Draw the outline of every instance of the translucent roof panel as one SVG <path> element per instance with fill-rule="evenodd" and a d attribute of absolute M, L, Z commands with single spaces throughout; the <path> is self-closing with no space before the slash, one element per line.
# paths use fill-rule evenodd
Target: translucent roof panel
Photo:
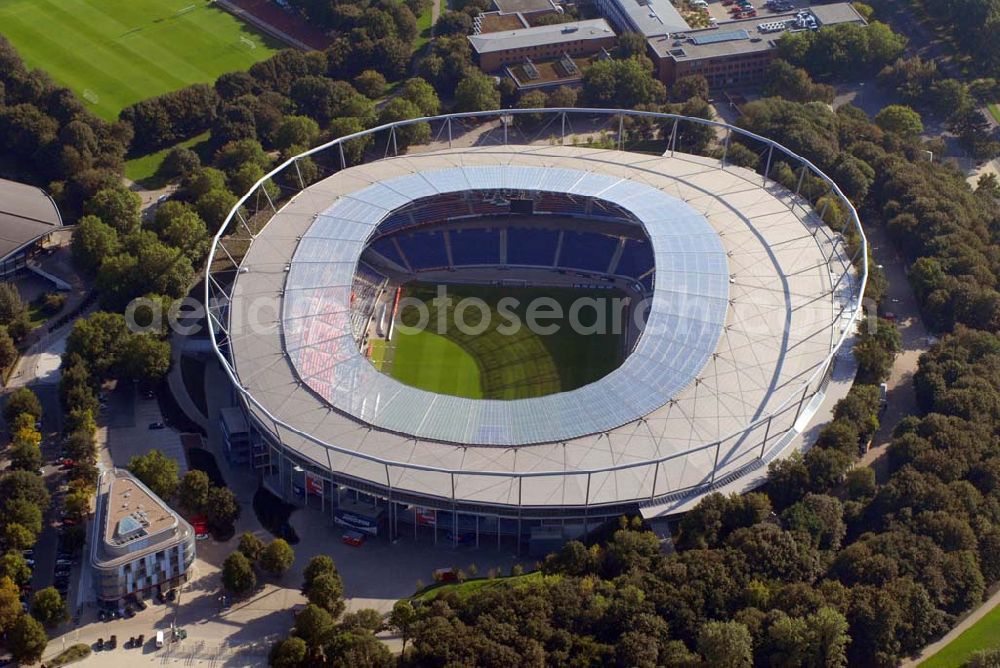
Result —
<path fill-rule="evenodd" d="M 316 218 L 298 243 L 286 280 L 282 320 L 286 350 L 301 380 L 336 409 L 379 428 L 427 440 L 474 445 L 510 446 L 557 442 L 609 430 L 637 419 L 664 405 L 695 380 L 716 347 L 727 315 L 729 292 L 729 267 L 723 245 L 708 221 L 683 201 L 651 186 L 609 175 L 574 169 L 503 164 L 483 166 L 455 166 L 387 179 L 338 198 Z M 648 322 L 633 353 L 618 368 L 600 380 L 572 391 L 524 400 L 478 400 L 438 394 L 407 386 L 381 373 L 361 355 L 351 333 L 350 287 L 364 243 L 375 233 L 379 223 L 410 202 L 431 195 L 494 188 L 579 195 L 617 204 L 641 222 L 651 241 L 657 273 Z"/>

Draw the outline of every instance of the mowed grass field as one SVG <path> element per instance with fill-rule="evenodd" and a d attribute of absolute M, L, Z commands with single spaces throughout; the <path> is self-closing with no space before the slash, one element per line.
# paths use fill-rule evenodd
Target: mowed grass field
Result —
<path fill-rule="evenodd" d="M 112 121 L 123 108 L 141 100 L 199 82 L 213 82 L 221 73 L 245 69 L 255 62 L 265 59 L 282 46 L 204 0 L 0 0 L 0 32 L 11 41 L 29 66 L 47 71 L 55 81 L 75 91 L 98 116 Z"/>
<path fill-rule="evenodd" d="M 936 654 L 919 664 L 920 668 L 951 668 L 964 665 L 976 651 L 1000 648 L 1000 606 L 996 606 L 978 621 L 958 636 Z"/>
<path fill-rule="evenodd" d="M 607 309 L 604 333 L 577 332 L 569 326 L 568 313 L 574 299 L 592 297 L 610 299 L 619 295 L 613 292 L 557 288 L 522 288 L 479 286 L 447 286 L 452 302 L 445 315 L 446 329 L 438 331 L 438 313 L 432 301 L 436 295 L 436 286 L 416 283 L 405 286 L 402 297 L 416 298 L 426 305 L 429 325 L 415 333 L 410 331 L 420 320 L 415 307 L 404 307 L 397 316 L 397 325 L 387 351 L 378 350 L 376 366 L 403 383 L 433 392 L 471 398 L 508 399 L 530 398 L 574 389 L 599 379 L 617 367 L 621 359 L 621 335 L 611 327 L 611 307 Z M 467 298 L 480 299 L 486 306 L 490 323 L 480 334 L 465 333 L 456 325 L 455 306 Z M 559 329 L 553 333 L 536 332 L 526 326 L 528 306 L 535 298 L 552 298 L 562 310 L 565 318 L 543 320 L 541 324 L 557 324 Z M 508 310 L 521 321 L 521 326 L 511 333 L 502 327 L 510 321 L 499 313 L 498 304 L 502 297 L 514 297 L 519 304 Z M 464 322 L 473 329 L 482 325 L 482 312 L 475 307 L 464 310 Z M 583 309 L 579 318 L 583 325 L 595 324 L 594 311 Z"/>

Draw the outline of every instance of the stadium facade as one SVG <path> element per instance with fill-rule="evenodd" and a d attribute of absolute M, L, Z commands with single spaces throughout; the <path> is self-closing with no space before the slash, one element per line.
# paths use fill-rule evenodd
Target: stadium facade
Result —
<path fill-rule="evenodd" d="M 243 198 L 215 239 L 205 286 L 212 340 L 246 416 L 246 432 L 235 435 L 268 486 L 285 498 L 321 508 L 338 524 L 391 537 L 410 532 L 456 543 L 499 544 L 516 537 L 536 553 L 624 512 L 660 513 L 744 477 L 756 476 L 806 428 L 822 401 L 842 346 L 855 329 L 867 275 L 865 240 L 854 209 L 830 179 L 776 142 L 715 122 L 645 112 L 565 109 L 453 115 L 389 125 L 332 142 L 283 163 Z M 614 285 L 644 304 L 644 326 L 628 338 L 624 362 L 599 380 L 575 389 L 524 400 L 469 399 L 412 388 L 378 371 L 366 356 L 369 333 L 392 325 L 392 286 L 427 277 L 472 275 L 478 278 L 532 276 L 544 284 Z M 688 131 L 706 126 L 714 128 L 722 155 L 712 158 L 680 152 Z M 804 187 L 848 217 L 844 233 L 830 229 L 802 194 Z M 733 165 L 725 159 L 732 141 L 739 141 L 759 155 L 757 171 Z M 642 152 L 631 151 L 630 126 L 656 123 L 660 144 L 645 139 Z M 431 141 L 399 151 L 400 139 L 429 125 Z M 770 179 L 777 169 L 797 175 L 797 193 Z M 366 159 L 350 167 L 347 158 L 364 142 Z"/>

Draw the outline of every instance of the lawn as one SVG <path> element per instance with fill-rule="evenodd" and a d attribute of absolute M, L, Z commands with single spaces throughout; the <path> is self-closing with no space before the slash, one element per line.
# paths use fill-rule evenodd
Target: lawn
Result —
<path fill-rule="evenodd" d="M 388 350 L 377 352 L 376 365 L 403 383 L 433 392 L 465 397 L 508 400 L 537 397 L 578 388 L 602 377 L 617 367 L 621 359 L 621 338 L 612 328 L 611 306 L 607 306 L 604 333 L 577 333 L 569 325 L 570 304 L 577 298 L 612 299 L 621 296 L 612 290 L 454 285 L 447 286 L 451 303 L 441 315 L 434 304 L 437 286 L 415 282 L 403 287 L 403 296 L 424 302 L 429 325 L 415 333 L 406 333 L 420 321 L 420 311 L 413 305 L 405 305 L 397 316 L 398 323 L 409 327 L 397 326 Z M 537 297 L 552 300 L 561 308 L 563 319 L 547 317 L 538 324 L 558 326 L 554 333 L 535 332 L 527 326 L 529 306 Z M 456 324 L 455 306 L 467 298 L 482 300 L 486 311 L 473 307 L 463 309 L 464 322 L 470 329 L 463 332 Z M 582 325 L 596 324 L 594 313 L 585 309 L 578 314 Z M 502 316 L 498 304 L 503 297 L 516 299 L 515 305 L 505 305 Z M 510 328 L 512 314 L 522 326 Z M 437 325 L 442 319 L 447 325 L 441 332 Z M 483 323 L 484 312 L 489 321 Z"/>
<path fill-rule="evenodd" d="M 1000 104 L 992 103 L 987 106 L 990 114 L 994 119 L 998 123 L 1000 123 Z"/>
<path fill-rule="evenodd" d="M 484 589 L 498 587 L 513 587 L 540 582 L 545 578 L 549 580 L 558 580 L 561 576 L 557 575 L 543 576 L 542 571 L 535 571 L 526 574 L 514 576 L 492 578 L 482 577 L 473 579 L 469 579 L 464 582 L 437 583 L 427 586 L 414 595 L 412 599 L 427 603 L 433 600 L 438 596 L 447 592 L 455 592 L 459 598 L 464 600 L 477 591 Z"/>
<path fill-rule="evenodd" d="M 482 398 L 479 369 L 474 358 L 456 343 L 445 337 L 429 331 L 422 331 L 410 334 L 396 333 L 395 338 L 395 348 L 391 365 L 391 375 L 403 383 L 438 393 L 471 398 Z"/>
<path fill-rule="evenodd" d="M 4 0 L 0 5 L 0 32 L 11 41 L 29 66 L 46 70 L 57 82 L 76 91 L 98 117 L 113 120 L 123 108 L 141 100 L 199 82 L 213 82 L 221 73 L 248 68 L 252 63 L 265 59 L 281 46 L 205 0 Z"/>
<path fill-rule="evenodd" d="M 1000 647 L 1000 606 L 997 606 L 941 650 L 927 660 L 919 664 L 921 668 L 948 668 L 964 665 L 976 651 Z"/>
<path fill-rule="evenodd" d="M 433 0 L 417 18 L 417 36 L 414 42 L 413 47 L 414 53 L 423 48 L 431 39 L 432 27 L 433 4 L 441 0 Z"/>
<path fill-rule="evenodd" d="M 168 153 L 177 147 L 193 149 L 197 154 L 202 146 L 207 146 L 210 142 L 210 132 L 205 132 L 178 144 L 144 156 L 140 156 L 127 161 L 124 167 L 125 177 L 148 188 L 155 189 L 165 186 L 166 180 L 159 173 L 160 168 Z M 210 156 L 201 156 L 205 158 Z"/>

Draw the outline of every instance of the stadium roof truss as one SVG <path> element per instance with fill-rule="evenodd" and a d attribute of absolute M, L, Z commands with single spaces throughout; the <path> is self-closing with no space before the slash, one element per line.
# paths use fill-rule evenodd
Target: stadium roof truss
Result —
<path fill-rule="evenodd" d="M 256 423 L 276 441 L 334 479 L 418 501 L 456 507 L 552 511 L 557 508 L 611 507 L 707 490 L 716 483 L 765 464 L 803 427 L 801 419 L 828 383 L 839 348 L 856 321 L 866 278 L 865 243 L 853 207 L 825 175 L 782 147 L 756 135 L 768 160 L 764 175 L 709 158 L 668 151 L 664 156 L 546 144 L 450 147 L 451 119 L 447 118 L 450 141 L 342 170 L 301 190 L 272 210 L 240 261 L 236 280 L 226 288 L 210 268 L 206 288 L 214 344 Z M 359 354 L 349 321 L 351 283 L 359 256 L 381 220 L 414 199 L 447 192 L 505 188 L 582 194 L 620 205 L 642 222 L 655 249 L 656 278 L 652 312 L 636 349 L 614 373 L 578 390 L 528 400 L 494 401 L 442 396 L 405 386 L 379 372 Z M 830 230 L 803 198 L 766 178 L 774 152 L 800 163 L 800 185 L 807 171 L 825 182 L 849 213 L 861 245 L 850 249 L 844 237 Z M 265 317 L 252 313 L 257 297 L 277 299 L 280 306 Z M 229 256 L 218 234 L 212 257 Z M 684 119 L 717 126 L 730 133 L 745 131 L 698 119 Z M 298 168 L 294 158 L 277 170 Z"/>

